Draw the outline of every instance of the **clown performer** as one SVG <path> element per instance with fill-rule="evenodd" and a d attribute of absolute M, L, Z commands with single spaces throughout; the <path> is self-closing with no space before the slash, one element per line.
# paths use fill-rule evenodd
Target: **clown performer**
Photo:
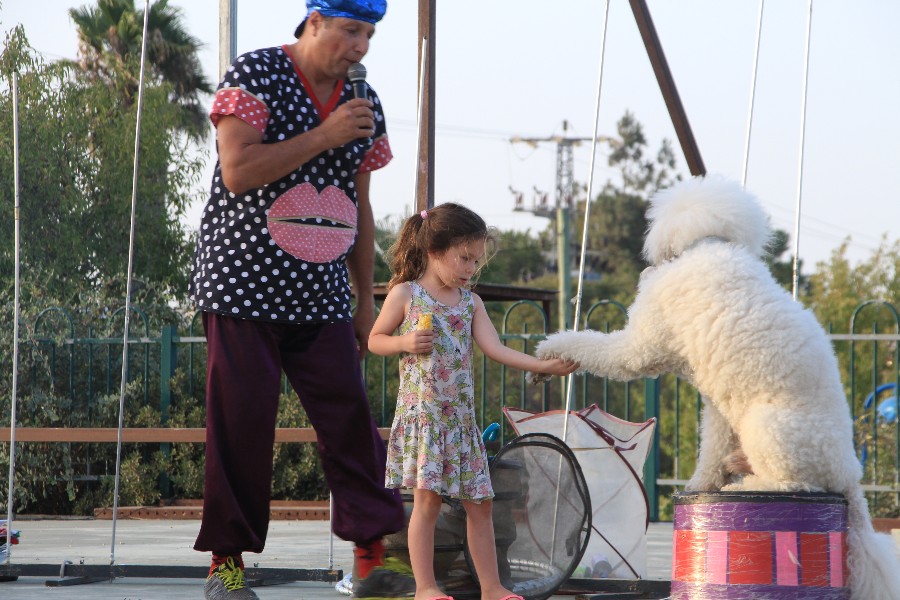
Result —
<path fill-rule="evenodd" d="M 242 552 L 263 552 L 268 528 L 273 466 L 273 447 L 282 371 L 292 385 L 317 434 L 322 467 L 333 498 L 333 529 L 336 536 L 354 543 L 354 577 L 363 582 L 371 575 L 384 576 L 382 537 L 404 527 L 404 515 L 398 492 L 384 488 L 385 447 L 369 409 L 360 367 L 373 321 L 374 220 L 369 195 L 371 173 L 392 159 L 380 98 L 367 86 L 367 98 L 355 98 L 346 74 L 350 66 L 364 58 L 377 23 L 386 12 L 386 0 L 307 0 L 307 13 L 296 30 L 294 43 L 249 52 L 237 58 L 218 87 L 210 114 L 217 136 L 218 157 L 200 227 L 190 286 L 191 297 L 201 312 L 208 345 L 205 488 L 202 521 L 194 549 L 212 553 L 212 565 L 204 589 L 208 600 L 242 600 L 259 598 L 245 583 Z M 355 315 L 351 308 L 351 281 L 356 303 Z"/>

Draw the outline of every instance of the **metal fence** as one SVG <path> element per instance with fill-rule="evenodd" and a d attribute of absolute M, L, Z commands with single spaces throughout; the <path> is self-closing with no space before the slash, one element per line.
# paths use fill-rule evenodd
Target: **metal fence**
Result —
<path fill-rule="evenodd" d="M 900 380 L 900 318 L 892 304 L 866 301 L 855 310 L 846 331 L 839 334 L 828 328 L 842 371 L 855 428 L 857 451 L 865 469 L 864 484 L 876 513 L 894 517 L 900 513 L 900 431 L 897 415 L 897 399 Z M 31 402 L 19 412 L 19 421 L 67 427 L 111 427 L 109 411 L 98 410 L 104 399 L 119 395 L 123 337 L 98 336 L 92 327 L 77 337 L 73 320 L 62 307 L 42 311 L 27 328 L 29 339 L 20 340 L 21 354 L 19 396 L 48 398 L 67 407 L 56 407 L 55 421 L 43 421 L 28 412 L 54 410 L 40 402 Z M 622 383 L 590 376 L 576 376 L 572 410 L 593 404 L 628 422 L 658 418 L 657 436 L 644 473 L 653 521 L 670 518 L 669 494 L 685 484 L 694 468 L 699 437 L 701 398 L 691 386 L 669 374 L 660 378 Z M 159 426 L 168 426 L 172 407 L 203 407 L 205 384 L 205 340 L 197 315 L 180 326 L 164 325 L 154 334 L 146 314 L 135 308 L 138 319 L 132 319 L 128 372 L 131 407 L 140 406 L 157 414 Z M 477 411 L 482 427 L 502 421 L 502 406 L 513 406 L 537 412 L 563 408 L 565 393 L 559 379 L 535 386 L 527 383 L 525 373 L 494 363 L 477 352 L 475 364 Z M 548 318 L 539 305 L 529 300 L 510 304 L 492 304 L 489 308 L 505 343 L 529 354 L 546 332 Z M 372 410 L 380 426 L 391 426 L 398 381 L 397 357 L 368 356 L 363 365 Z M 584 328 L 605 331 L 622 328 L 627 317 L 623 305 L 605 300 L 586 309 Z M 501 444 L 513 434 L 510 426 L 501 427 Z M 106 323 L 122 320 L 122 309 L 109 314 Z M 9 426 L 9 412 L 0 416 L 0 423 Z M 879 323 L 875 318 L 888 314 L 890 323 Z"/>

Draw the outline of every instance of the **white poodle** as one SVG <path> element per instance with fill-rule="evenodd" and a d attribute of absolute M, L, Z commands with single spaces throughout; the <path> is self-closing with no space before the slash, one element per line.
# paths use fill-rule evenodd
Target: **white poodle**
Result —
<path fill-rule="evenodd" d="M 755 198 L 744 192 L 738 184 L 715 178 L 695 178 L 658 193 L 650 200 L 648 231 L 642 253 L 651 266 L 643 272 L 625 329 L 607 334 L 592 331 L 555 333 L 537 347 L 539 358 L 558 357 L 578 361 L 584 371 L 624 381 L 672 372 L 692 382 L 704 398 L 700 454 L 687 490 L 826 491 L 845 495 L 849 503 L 849 583 L 854 600 L 900 600 L 900 564 L 892 538 L 874 532 L 860 482 L 862 471 L 852 443 L 852 421 L 832 346 L 815 317 L 776 283 L 761 257 L 770 238 L 767 216 Z"/>

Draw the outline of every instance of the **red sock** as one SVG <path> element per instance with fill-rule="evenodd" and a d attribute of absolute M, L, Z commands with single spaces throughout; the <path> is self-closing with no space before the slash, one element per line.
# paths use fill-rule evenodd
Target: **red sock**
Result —
<path fill-rule="evenodd" d="M 233 558 L 234 564 L 242 569 L 244 568 L 241 554 L 233 555 L 222 555 L 213 553 L 212 558 L 212 563 L 210 568 L 209 575 L 212 575 L 216 568 L 226 562 L 229 557 Z"/>
<path fill-rule="evenodd" d="M 357 544 L 354 549 L 354 575 L 359 579 L 363 579 L 367 577 L 373 568 L 383 565 L 383 557 L 384 551 L 381 539 L 377 539 L 367 544 Z"/>

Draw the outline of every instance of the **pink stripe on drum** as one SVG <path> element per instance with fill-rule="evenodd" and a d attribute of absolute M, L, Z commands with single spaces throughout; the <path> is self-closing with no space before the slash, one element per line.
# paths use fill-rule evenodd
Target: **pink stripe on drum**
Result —
<path fill-rule="evenodd" d="M 843 562 L 844 556 L 843 548 L 844 536 L 841 532 L 829 532 L 829 551 L 830 573 L 830 583 L 831 587 L 844 587 L 844 566 Z"/>
<path fill-rule="evenodd" d="M 798 563 L 797 532 L 789 531 L 776 531 L 775 536 L 776 568 L 776 581 L 778 585 L 789 586 L 799 586 Z"/>
<path fill-rule="evenodd" d="M 727 584 L 728 556 L 728 531 L 708 531 L 707 536 L 706 573 L 706 582 L 710 584 Z"/>

